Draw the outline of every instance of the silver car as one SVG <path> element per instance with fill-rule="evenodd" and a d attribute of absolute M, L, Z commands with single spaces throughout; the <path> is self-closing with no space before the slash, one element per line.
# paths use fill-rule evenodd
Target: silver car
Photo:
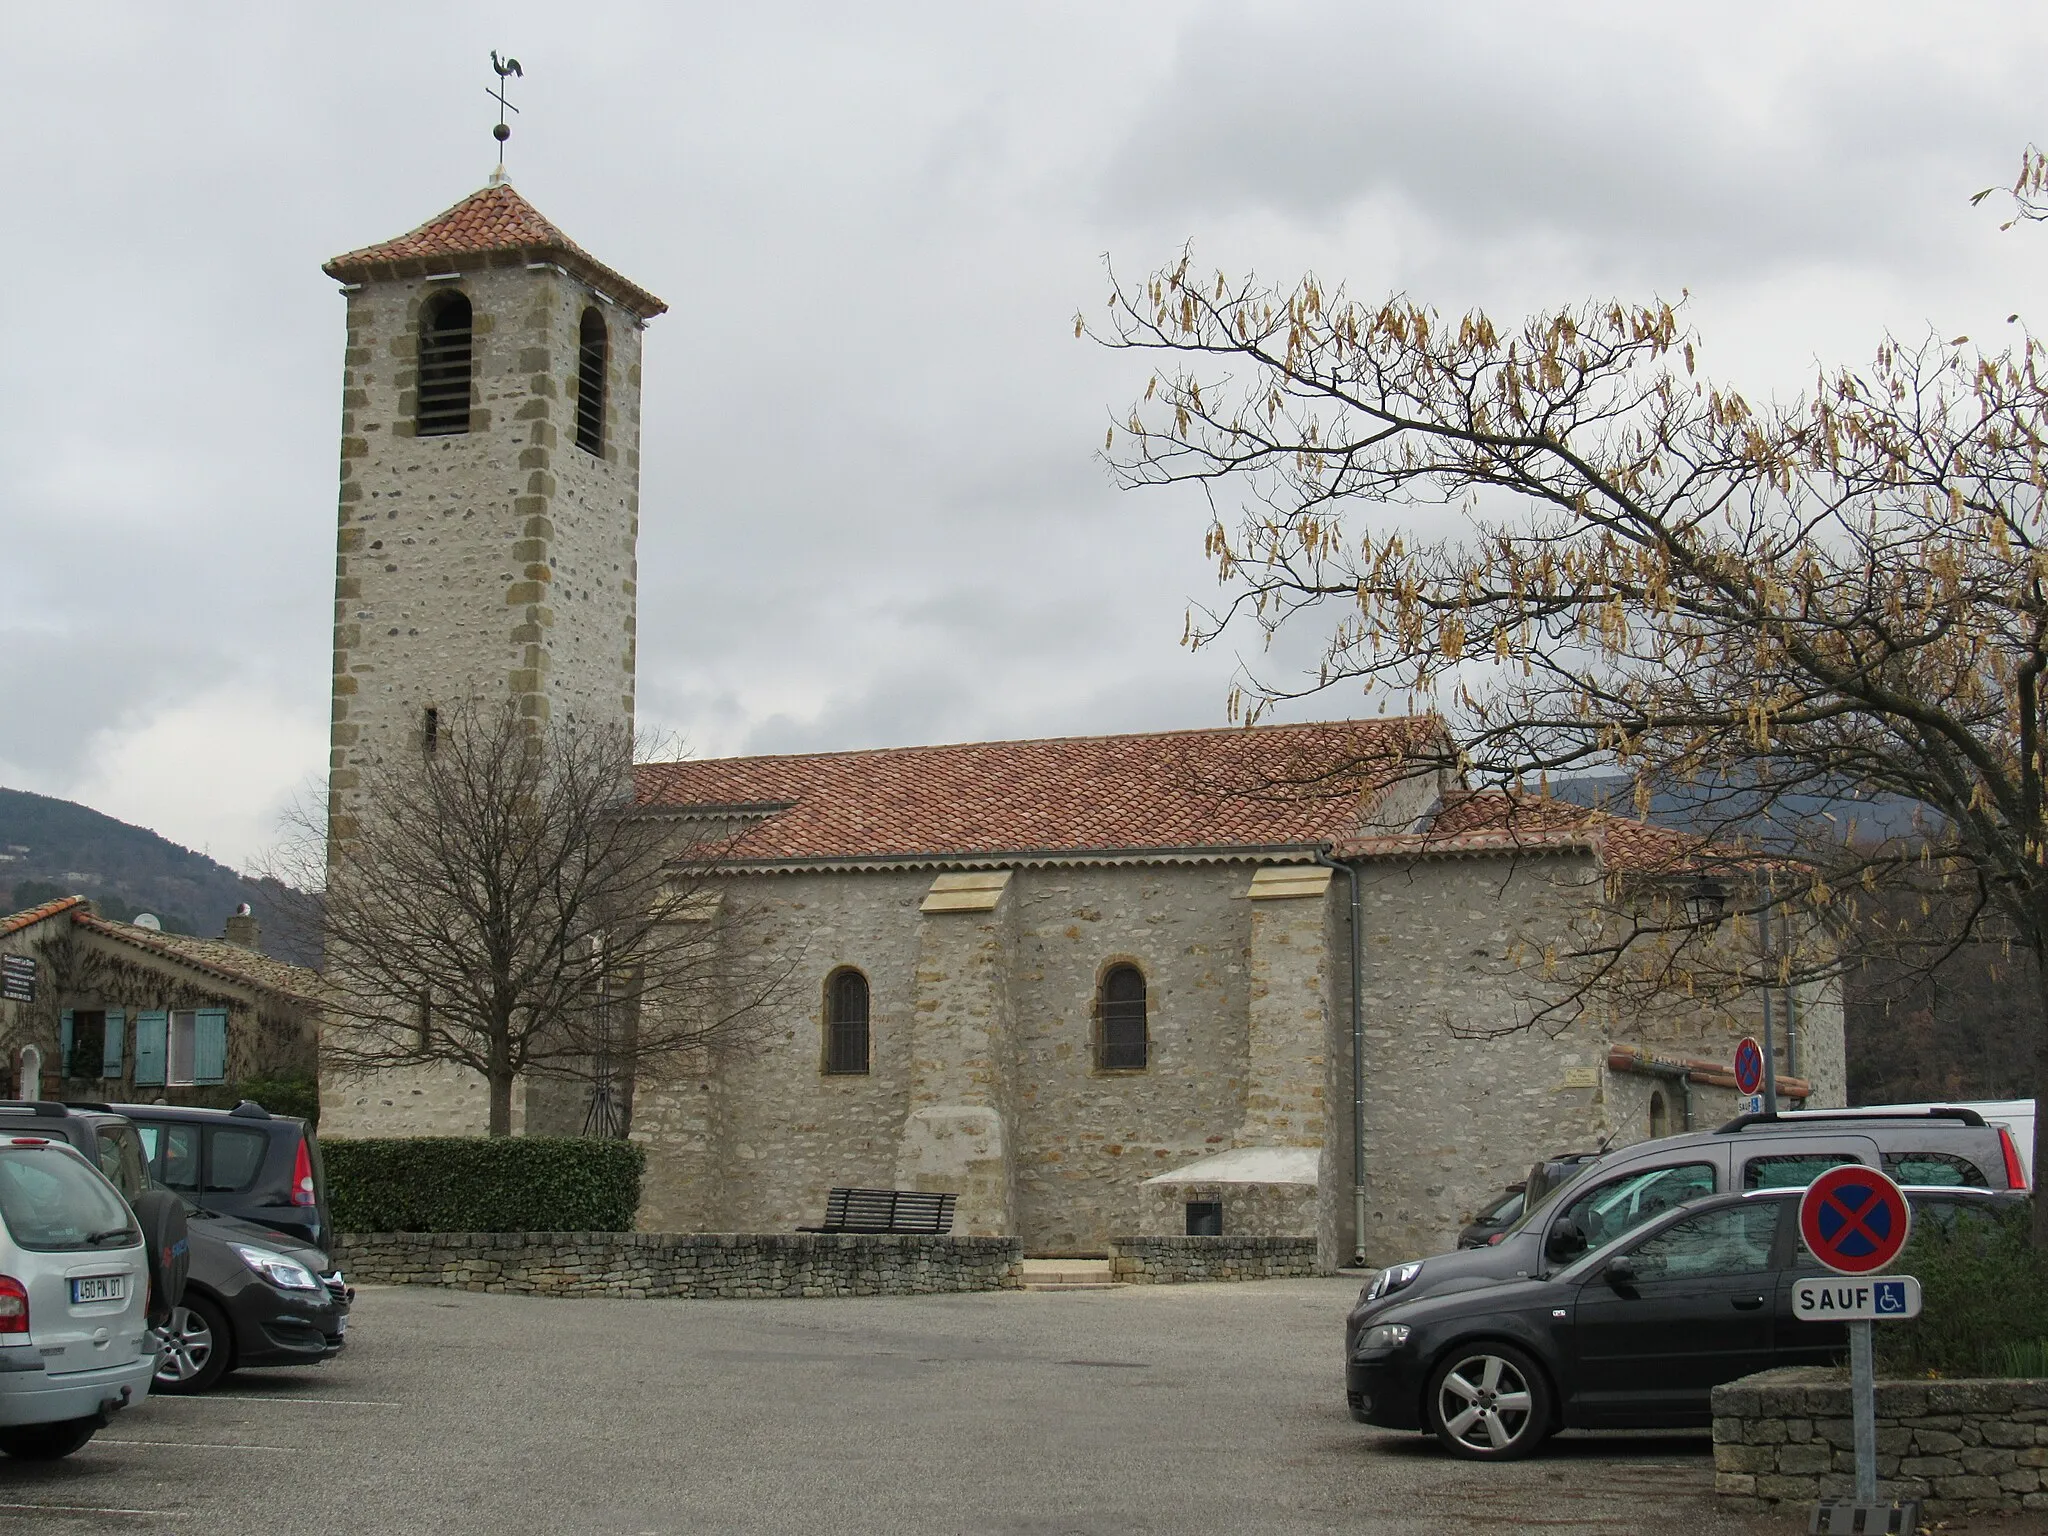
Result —
<path fill-rule="evenodd" d="M 55 1459 L 79 1449 L 118 1410 L 145 1398 L 156 1364 L 156 1343 L 146 1316 L 149 1287 L 148 1250 L 134 1214 L 112 1184 L 68 1145 L 33 1137 L 0 1139 L 0 1453 L 27 1459 Z"/>

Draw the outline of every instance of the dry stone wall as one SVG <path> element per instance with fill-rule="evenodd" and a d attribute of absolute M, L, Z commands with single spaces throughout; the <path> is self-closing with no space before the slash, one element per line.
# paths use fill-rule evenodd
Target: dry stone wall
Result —
<path fill-rule="evenodd" d="M 1182 1236 L 1121 1236 L 1107 1246 L 1112 1280 L 1132 1284 L 1167 1284 L 1209 1281 L 1242 1281 L 1315 1275 L 1318 1271 L 1317 1244 L 1314 1237 Z"/>
<path fill-rule="evenodd" d="M 1876 1385 L 1877 1459 L 1881 1500 L 1917 1499 L 1934 1519 L 1967 1512 L 2048 1509 L 2048 1379 L 1880 1382 Z M 1842 1371 L 1804 1366 L 1765 1372 L 1713 1390 L 1716 1489 L 1721 1494 L 1773 1504 L 1853 1497 L 1855 1461 L 1849 1386 Z"/>
<path fill-rule="evenodd" d="M 675 1298 L 811 1298 L 945 1293 L 1015 1288 L 1022 1245 L 1014 1238 L 815 1234 L 570 1233 L 416 1233 L 341 1235 L 335 1249 L 336 1260 L 354 1283 L 438 1285 L 467 1290 L 564 1297 Z"/>

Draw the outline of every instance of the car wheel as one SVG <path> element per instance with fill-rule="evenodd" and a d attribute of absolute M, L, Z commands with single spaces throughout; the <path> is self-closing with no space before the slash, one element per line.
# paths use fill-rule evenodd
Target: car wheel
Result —
<path fill-rule="evenodd" d="M 1426 1395 L 1429 1426 L 1452 1455 L 1479 1460 L 1510 1460 L 1531 1454 L 1551 1432 L 1550 1390 L 1542 1371 L 1526 1354 L 1508 1345 L 1490 1342 L 1453 1350 L 1432 1374 Z"/>
<path fill-rule="evenodd" d="M 173 1310 L 152 1387 L 153 1392 L 172 1394 L 195 1394 L 209 1390 L 232 1368 L 233 1336 L 226 1317 L 216 1305 L 204 1296 L 188 1292 L 182 1303 Z"/>
<path fill-rule="evenodd" d="M 100 1426 L 97 1417 L 30 1426 L 13 1426 L 0 1431 L 0 1453 L 16 1459 L 41 1461 L 54 1460 L 70 1455 L 89 1442 Z"/>

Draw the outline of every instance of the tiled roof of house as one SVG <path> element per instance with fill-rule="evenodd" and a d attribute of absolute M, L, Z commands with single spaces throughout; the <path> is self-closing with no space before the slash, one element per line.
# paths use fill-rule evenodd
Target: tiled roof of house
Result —
<path fill-rule="evenodd" d="M 1404 718 L 1096 737 L 1047 739 L 643 764 L 635 770 L 640 804 L 657 809 L 754 808 L 761 816 L 730 852 L 737 862 L 790 862 L 971 857 L 1004 854 L 1098 854 L 1313 846 L 1355 834 L 1396 781 L 1419 770 L 1411 751 L 1442 736 L 1433 718 Z"/>
<path fill-rule="evenodd" d="M 1691 833 L 1618 816 L 1547 796 L 1484 790 L 1449 795 L 1424 829 L 1406 834 L 1358 837 L 1339 845 L 1339 855 L 1357 857 L 1447 857 L 1540 852 L 1582 852 L 1597 856 L 1609 869 L 1634 874 L 1695 872 L 1713 861 L 1705 840 Z"/>
<path fill-rule="evenodd" d="M 0 918 L 0 936 L 13 934 L 84 904 L 87 898 L 75 895 L 51 900 L 34 907 Z"/>
<path fill-rule="evenodd" d="M 165 957 L 224 979 L 302 1001 L 319 1002 L 322 977 L 317 972 L 286 963 L 222 939 L 207 939 L 157 931 L 78 912 L 73 915 L 73 922 L 90 931 L 147 952 Z"/>
<path fill-rule="evenodd" d="M 370 277 L 423 275 L 495 264 L 490 258 L 554 259 L 645 319 L 666 311 L 664 302 L 588 254 L 527 202 L 509 183 L 500 183 L 481 189 L 405 235 L 335 257 L 322 267 L 327 274 L 345 282 Z"/>

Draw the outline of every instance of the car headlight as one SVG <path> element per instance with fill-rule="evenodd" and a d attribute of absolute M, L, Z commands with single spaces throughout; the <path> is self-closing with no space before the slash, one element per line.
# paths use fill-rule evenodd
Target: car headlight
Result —
<path fill-rule="evenodd" d="M 1406 1343 L 1412 1331 L 1410 1325 L 1392 1324 L 1381 1324 L 1368 1329 L 1362 1336 L 1357 1347 L 1357 1353 L 1362 1354 L 1398 1348 Z"/>
<path fill-rule="evenodd" d="M 1413 1283 L 1423 1266 L 1421 1261 L 1411 1261 L 1383 1269 L 1368 1285 L 1364 1300 L 1374 1301 L 1405 1288 Z"/>
<path fill-rule="evenodd" d="M 303 1265 L 281 1254 L 258 1247 L 240 1244 L 229 1244 L 239 1257 L 261 1278 L 282 1289 L 298 1291 L 315 1291 L 323 1289 L 320 1281 Z"/>

